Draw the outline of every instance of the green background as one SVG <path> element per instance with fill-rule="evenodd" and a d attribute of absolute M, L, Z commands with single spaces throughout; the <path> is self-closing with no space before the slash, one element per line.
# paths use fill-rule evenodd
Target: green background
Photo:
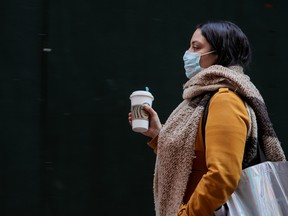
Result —
<path fill-rule="evenodd" d="M 153 105 L 163 122 L 182 99 L 182 86 L 186 81 L 183 65 L 182 56 L 187 48 L 196 23 L 212 19 L 228 19 L 238 24 L 250 39 L 253 52 L 253 61 L 247 74 L 259 89 L 265 99 L 271 119 L 287 155 L 288 151 L 287 122 L 288 115 L 285 107 L 287 99 L 286 81 L 288 76 L 286 68 L 287 44 L 287 1 L 253 1 L 249 0 L 227 1 L 204 0 L 200 1 L 134 0 L 119 1 L 113 0 L 100 1 L 90 0 L 1 0 L 0 5 L 0 109 L 1 113 L 0 126 L 0 178 L 0 216 L 79 216 L 85 215 L 126 216 L 130 215 L 145 216 L 154 215 L 152 186 L 155 156 L 146 144 L 147 138 L 132 131 L 127 119 L 130 108 L 129 95 L 135 90 L 144 89 L 147 85 L 155 98 Z"/>

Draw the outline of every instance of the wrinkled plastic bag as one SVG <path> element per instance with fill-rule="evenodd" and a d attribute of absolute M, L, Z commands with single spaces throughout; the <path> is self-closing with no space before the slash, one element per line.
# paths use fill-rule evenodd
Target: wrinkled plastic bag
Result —
<path fill-rule="evenodd" d="M 288 161 L 274 162 L 267 161 L 247 168 L 242 171 L 242 175 L 237 188 L 226 203 L 227 203 L 228 207 L 228 211 L 227 215 L 234 216 L 283 216 L 288 215 Z"/>

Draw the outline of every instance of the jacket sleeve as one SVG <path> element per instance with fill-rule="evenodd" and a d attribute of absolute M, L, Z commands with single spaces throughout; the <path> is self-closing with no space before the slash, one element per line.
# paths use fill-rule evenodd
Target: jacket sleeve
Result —
<path fill-rule="evenodd" d="M 211 98 L 206 125 L 206 143 L 205 145 L 206 163 L 208 170 L 206 174 L 204 174 L 190 198 L 186 206 L 187 215 L 192 216 L 213 215 L 215 210 L 225 203 L 226 201 L 236 188 L 241 175 L 243 158 L 247 132 L 249 127 L 249 117 L 245 105 L 239 96 L 226 88 L 220 90 Z"/>
<path fill-rule="evenodd" d="M 148 144 L 147 142 L 148 146 L 152 148 L 155 154 L 157 154 L 157 148 L 158 140 L 158 136 L 156 136 L 156 137 L 152 139 L 149 141 L 148 140 Z"/>

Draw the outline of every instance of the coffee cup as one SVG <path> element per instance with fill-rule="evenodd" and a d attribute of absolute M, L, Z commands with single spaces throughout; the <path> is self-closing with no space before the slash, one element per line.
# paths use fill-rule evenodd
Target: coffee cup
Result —
<path fill-rule="evenodd" d="M 138 90 L 139 91 L 134 91 L 130 96 L 131 104 L 132 124 L 132 130 L 136 132 L 145 132 L 148 130 L 149 126 L 149 114 L 148 112 L 144 110 L 144 105 L 152 106 L 152 102 L 154 99 L 153 95 L 148 91 Z"/>

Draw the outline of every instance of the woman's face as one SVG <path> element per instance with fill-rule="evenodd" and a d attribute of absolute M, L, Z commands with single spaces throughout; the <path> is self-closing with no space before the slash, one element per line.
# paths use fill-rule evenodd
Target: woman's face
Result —
<path fill-rule="evenodd" d="M 199 53 L 200 55 L 208 52 L 213 51 L 211 46 L 203 35 L 200 29 L 196 29 L 192 36 L 190 43 L 190 47 L 189 47 L 188 51 L 193 52 Z M 200 61 L 200 66 L 204 68 L 206 68 L 214 64 L 216 61 L 218 57 L 219 56 L 215 53 L 211 53 L 206 55 L 201 56 Z"/>

